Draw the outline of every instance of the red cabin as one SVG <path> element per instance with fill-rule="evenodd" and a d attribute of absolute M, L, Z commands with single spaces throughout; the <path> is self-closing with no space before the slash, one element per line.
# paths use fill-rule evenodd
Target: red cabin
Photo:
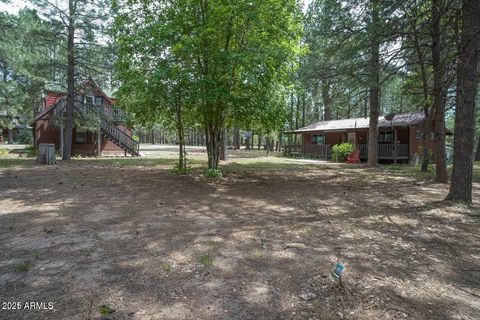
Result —
<path fill-rule="evenodd" d="M 88 80 L 76 89 L 75 115 L 81 117 L 94 116 L 100 122 L 96 130 L 74 126 L 72 134 L 72 155 L 125 155 L 139 156 L 139 143 L 132 138 L 132 129 L 127 126 L 124 111 L 115 106 L 115 99 L 109 97 L 94 81 Z M 36 145 L 43 143 L 53 143 L 61 153 L 63 148 L 63 120 L 65 116 L 66 92 L 47 90 L 37 111 L 34 121 L 34 137 Z"/>
<path fill-rule="evenodd" d="M 295 145 L 286 145 L 286 154 L 296 154 L 315 157 L 326 158 L 330 158 L 332 146 L 340 143 L 347 142 L 354 144 L 358 150 L 360 160 L 367 160 L 368 144 L 369 118 L 355 118 L 353 119 L 331 120 L 318 122 L 288 133 L 298 134 L 301 135 L 301 144 Z M 410 113 L 396 114 L 388 120 L 384 117 L 379 117 L 378 128 L 378 159 L 387 161 L 402 162 L 415 161 L 421 154 L 421 141 L 423 134 L 423 125 L 425 117 L 423 112 L 414 112 Z M 429 135 L 427 143 L 428 149 L 432 151 L 434 147 L 433 140 L 433 136 Z M 446 129 L 447 134 L 451 133 Z"/>

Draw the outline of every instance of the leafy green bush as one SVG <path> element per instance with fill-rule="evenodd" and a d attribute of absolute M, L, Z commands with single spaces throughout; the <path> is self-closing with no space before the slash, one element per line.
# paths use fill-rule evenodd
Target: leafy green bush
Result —
<path fill-rule="evenodd" d="M 37 148 L 33 145 L 29 145 L 25 147 L 25 151 L 30 155 L 34 156 L 37 155 Z"/>
<path fill-rule="evenodd" d="M 15 137 L 15 142 L 19 144 L 33 144 L 33 140 L 34 140 L 32 131 L 28 129 L 23 129 L 19 130 Z"/>
<path fill-rule="evenodd" d="M 184 167 L 177 165 L 172 169 L 173 173 L 181 175 L 185 174 L 189 174 L 193 171 L 192 170 L 190 166 Z"/>
<path fill-rule="evenodd" d="M 205 174 L 206 177 L 209 178 L 222 178 L 223 174 L 221 170 L 217 169 L 208 169 Z"/>
<path fill-rule="evenodd" d="M 346 161 L 347 157 L 350 153 L 354 151 L 355 147 L 353 144 L 349 143 L 342 143 L 334 146 L 333 145 L 332 152 L 332 159 L 337 162 L 342 162 Z"/>

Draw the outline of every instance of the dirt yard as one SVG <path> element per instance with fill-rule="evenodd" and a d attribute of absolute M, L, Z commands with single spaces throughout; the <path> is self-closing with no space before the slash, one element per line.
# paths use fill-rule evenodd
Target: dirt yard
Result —
<path fill-rule="evenodd" d="M 361 166 L 268 158 L 259 153 L 235 152 L 230 163 L 224 165 L 225 177 L 218 180 L 209 180 L 202 175 L 203 151 L 191 152 L 195 165 L 192 175 L 179 176 L 170 171 L 174 161 L 170 154 L 164 158 L 154 158 L 175 150 L 163 149 L 142 159 L 76 160 L 50 167 L 34 165 L 32 160 L 3 162 L 0 171 L 0 319 L 101 319 L 101 310 L 107 319 L 473 319 L 480 320 L 480 183 L 475 184 L 475 205 L 469 206 L 442 202 L 448 187 L 386 169 L 367 170 Z M 329 273 L 336 261 L 344 263 L 346 268 L 342 285 L 330 278 Z M 39 302 L 35 309 L 25 309 L 25 302 Z M 14 302 L 21 302 L 21 310 L 11 310 Z"/>

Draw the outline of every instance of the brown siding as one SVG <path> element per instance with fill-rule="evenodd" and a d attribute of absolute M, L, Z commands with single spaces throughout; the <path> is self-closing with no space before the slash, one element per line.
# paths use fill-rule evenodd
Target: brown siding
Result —
<path fill-rule="evenodd" d="M 59 149 L 60 145 L 60 133 L 58 129 L 52 125 L 49 124 L 49 120 L 39 120 L 35 122 L 35 128 L 37 145 L 41 143 L 51 143 L 55 144 L 56 149 Z"/>

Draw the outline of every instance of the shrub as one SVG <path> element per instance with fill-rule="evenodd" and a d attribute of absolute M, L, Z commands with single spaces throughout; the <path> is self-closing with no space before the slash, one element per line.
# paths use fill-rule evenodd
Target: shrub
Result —
<path fill-rule="evenodd" d="M 34 140 L 32 131 L 28 129 L 22 129 L 20 130 L 19 130 L 15 137 L 15 142 L 19 144 L 32 144 Z"/>
<path fill-rule="evenodd" d="M 218 169 L 208 169 L 205 174 L 207 178 L 221 178 L 223 175 L 222 171 Z"/>
<path fill-rule="evenodd" d="M 333 145 L 332 152 L 332 159 L 337 162 L 344 162 L 349 154 L 354 151 L 355 147 L 353 144 L 349 143 L 342 143 L 334 146 Z"/>
<path fill-rule="evenodd" d="M 37 154 L 37 149 L 32 145 L 28 145 L 27 147 L 26 145 L 25 151 L 26 151 L 28 155 L 32 156 L 36 156 Z"/>
<path fill-rule="evenodd" d="M 30 261 L 27 261 L 19 263 L 14 266 L 14 270 L 17 272 L 25 272 L 29 270 L 32 266 L 32 263 Z"/>
<path fill-rule="evenodd" d="M 177 165 L 172 169 L 173 173 L 180 175 L 189 174 L 193 171 L 192 170 L 190 166 L 185 167 Z"/>

